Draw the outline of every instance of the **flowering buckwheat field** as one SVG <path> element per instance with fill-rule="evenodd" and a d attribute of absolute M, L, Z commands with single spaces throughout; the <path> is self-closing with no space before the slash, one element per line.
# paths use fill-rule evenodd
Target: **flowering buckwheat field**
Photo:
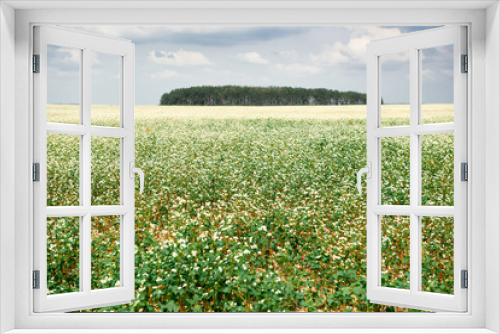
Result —
<path fill-rule="evenodd" d="M 136 298 L 130 304 L 103 308 L 90 311 L 153 312 L 300 312 L 405 311 L 409 310 L 367 303 L 366 297 L 366 194 L 358 195 L 356 188 L 356 172 L 366 164 L 366 106 L 234 107 L 138 107 L 136 111 L 136 163 L 146 174 L 145 192 L 140 196 L 136 191 Z M 453 219 L 431 217 L 422 220 L 422 290 L 453 294 Z M 50 294 L 79 291 L 78 218 L 50 218 L 48 222 L 48 286 Z M 79 205 L 79 136 L 50 134 L 48 138 L 48 205 Z M 453 205 L 453 134 L 423 136 L 422 141 L 422 203 L 428 205 Z M 119 284 L 119 217 L 92 217 L 92 289 L 108 288 Z M 407 217 L 387 216 L 382 218 L 382 285 L 409 288 L 409 221 Z M 119 205 L 120 141 L 113 138 L 94 137 L 92 141 L 92 205 Z M 409 138 L 383 138 L 382 143 L 382 204 L 409 205 Z M 53 122 L 73 123 L 77 106 L 55 105 L 48 108 L 48 117 Z M 92 107 L 97 115 L 94 125 L 118 125 L 116 118 L 117 107 Z M 435 122 L 453 122 L 452 106 L 437 105 L 425 114 Z M 406 124 L 405 114 L 396 106 L 386 106 L 390 125 Z"/>

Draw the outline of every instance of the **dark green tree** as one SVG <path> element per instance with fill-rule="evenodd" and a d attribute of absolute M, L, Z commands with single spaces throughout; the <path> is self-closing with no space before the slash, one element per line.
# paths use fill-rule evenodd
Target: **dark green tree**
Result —
<path fill-rule="evenodd" d="M 160 105 L 204 105 L 211 106 L 228 105 L 263 106 L 280 105 L 284 106 L 295 105 L 328 105 L 351 104 L 366 104 L 366 94 L 352 91 L 341 92 L 325 88 L 311 88 L 279 87 L 274 86 L 266 87 L 259 87 L 226 85 L 227 86 L 199 86 L 175 89 L 168 93 L 161 94 Z"/>

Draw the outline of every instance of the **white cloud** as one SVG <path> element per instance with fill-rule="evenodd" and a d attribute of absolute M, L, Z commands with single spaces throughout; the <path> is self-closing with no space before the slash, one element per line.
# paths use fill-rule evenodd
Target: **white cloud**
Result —
<path fill-rule="evenodd" d="M 273 67 L 280 72 L 293 76 L 302 76 L 313 75 L 319 73 L 321 70 L 321 68 L 314 66 L 295 63 L 296 64 L 277 64 Z"/>
<path fill-rule="evenodd" d="M 421 73 L 422 77 L 424 80 L 435 81 L 437 78 L 434 71 L 430 69 L 422 69 Z"/>
<path fill-rule="evenodd" d="M 245 74 L 240 72 L 233 71 L 225 69 L 224 70 L 220 69 L 206 68 L 201 71 L 205 72 L 203 73 L 220 75 L 237 76 L 245 76 Z"/>
<path fill-rule="evenodd" d="M 55 68 L 57 69 L 52 68 L 51 70 L 53 71 L 50 71 L 56 75 L 56 76 L 61 77 L 75 77 L 75 71 L 62 70 Z"/>
<path fill-rule="evenodd" d="M 60 54 L 59 59 L 58 57 L 57 61 L 60 62 L 68 64 L 79 64 L 82 54 L 82 50 L 74 48 L 58 48 L 57 47 L 56 52 Z M 91 64 L 94 65 L 100 65 L 101 63 L 98 52 L 92 52 L 91 55 Z"/>
<path fill-rule="evenodd" d="M 453 77 L 454 73 L 452 69 L 441 69 L 441 72 L 443 75 Z"/>
<path fill-rule="evenodd" d="M 453 70 L 447 69 L 435 69 L 425 68 L 427 69 L 422 69 L 422 78 L 429 81 L 439 81 L 448 80 L 450 79 L 445 77 L 453 77 Z"/>
<path fill-rule="evenodd" d="M 149 51 L 149 60 L 155 63 L 162 64 L 178 66 L 189 66 L 210 65 L 212 64 L 202 53 L 193 51 L 188 51 L 181 49 L 175 52 L 157 51 Z"/>
<path fill-rule="evenodd" d="M 281 50 L 283 51 L 279 51 L 278 54 L 279 55 L 282 57 L 292 58 L 296 58 L 297 56 L 297 51 L 291 50 Z"/>
<path fill-rule="evenodd" d="M 155 79 L 160 79 L 160 80 L 164 79 L 168 79 L 181 77 L 184 75 L 182 75 L 177 72 L 169 70 L 163 70 L 163 71 L 155 73 L 149 74 L 150 78 Z"/>
<path fill-rule="evenodd" d="M 133 41 L 141 39 L 150 39 L 156 36 L 164 36 L 165 32 L 172 33 L 182 33 L 205 34 L 223 32 L 227 32 L 227 27 L 223 26 L 171 26 L 167 27 L 157 26 L 135 26 L 131 25 L 129 26 L 73 26 L 71 27 L 77 30 L 82 30 L 102 35 L 115 37 L 118 38 L 128 38 L 133 40 Z"/>
<path fill-rule="evenodd" d="M 348 63 L 355 64 L 366 64 L 366 48 L 368 43 L 373 40 L 400 35 L 402 31 L 398 28 L 387 28 L 372 26 L 374 27 L 354 27 L 350 28 L 352 36 L 347 43 L 341 42 L 339 41 L 332 45 L 325 47 L 323 51 L 318 54 L 308 54 L 312 62 L 318 65 L 329 66 Z M 385 60 L 389 61 L 399 62 L 407 60 L 407 58 L 396 54 L 396 55 L 386 56 Z"/>
<path fill-rule="evenodd" d="M 99 65 L 103 63 L 101 62 L 100 57 L 98 52 L 91 52 L 91 64 L 94 65 Z"/>
<path fill-rule="evenodd" d="M 57 60 L 65 63 L 80 63 L 81 51 L 80 49 L 66 48 L 57 48 L 56 51 L 57 52 L 61 54 L 61 57 Z"/>
<path fill-rule="evenodd" d="M 255 52 L 249 52 L 245 53 L 240 53 L 236 56 L 241 60 L 249 63 L 258 64 L 268 64 L 269 62 L 269 60 L 263 58 L 259 53 Z"/>

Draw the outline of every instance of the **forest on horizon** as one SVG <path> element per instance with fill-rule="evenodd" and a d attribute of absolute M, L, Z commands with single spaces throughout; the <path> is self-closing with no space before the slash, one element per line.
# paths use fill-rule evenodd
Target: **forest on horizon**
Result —
<path fill-rule="evenodd" d="M 310 88 L 276 87 L 277 86 L 263 87 L 227 85 L 225 86 L 198 86 L 186 88 L 178 88 L 162 95 L 160 101 L 160 105 L 174 105 L 235 106 L 280 106 L 303 105 L 353 105 L 366 104 L 366 93 L 362 93 L 353 91 L 341 91 L 323 88 Z"/>

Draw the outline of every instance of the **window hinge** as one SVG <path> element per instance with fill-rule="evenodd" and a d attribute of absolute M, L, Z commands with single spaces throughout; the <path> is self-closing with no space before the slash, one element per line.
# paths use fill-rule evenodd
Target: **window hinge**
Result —
<path fill-rule="evenodd" d="M 34 270 L 33 273 L 33 286 L 32 284 L 33 289 L 40 289 L 40 271 L 38 270 Z"/>
<path fill-rule="evenodd" d="M 38 163 L 34 163 L 32 173 L 33 173 L 32 177 L 33 181 L 38 182 L 40 181 L 40 164 Z"/>
<path fill-rule="evenodd" d="M 468 181 L 468 164 L 466 163 L 461 163 L 461 181 Z"/>
<path fill-rule="evenodd" d="M 461 54 L 461 73 L 468 73 L 468 55 L 463 54 L 462 56 Z"/>
<path fill-rule="evenodd" d="M 40 55 L 36 54 L 34 54 L 33 57 L 33 73 L 40 73 Z"/>
<path fill-rule="evenodd" d="M 463 289 L 467 289 L 468 287 L 468 271 L 466 270 L 461 270 L 461 288 Z"/>

